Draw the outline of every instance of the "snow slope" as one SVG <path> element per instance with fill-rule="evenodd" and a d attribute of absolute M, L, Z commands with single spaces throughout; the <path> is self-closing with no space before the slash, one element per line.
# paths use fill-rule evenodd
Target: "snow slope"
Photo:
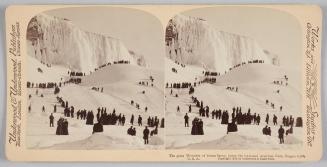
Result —
<path fill-rule="evenodd" d="M 209 25 L 205 20 L 181 15 L 177 15 L 169 21 L 166 31 L 166 55 L 171 59 L 185 64 L 196 65 L 222 73 L 229 70 L 229 68 L 241 63 L 256 60 L 264 60 L 265 63 L 278 65 L 279 63 L 278 57 L 261 48 L 259 44 L 253 39 L 249 37 L 239 35 L 221 31 Z"/>
<path fill-rule="evenodd" d="M 26 56 L 27 60 L 26 59 L 27 63 L 27 81 L 33 82 L 36 83 L 55 82 L 60 82 L 62 77 L 63 81 L 64 80 L 68 78 L 67 73 L 69 69 L 65 68 L 66 67 L 56 65 L 49 67 L 41 63 L 36 59 L 30 56 Z M 43 72 L 39 72 L 38 69 L 41 69 L 42 71 Z"/>
<path fill-rule="evenodd" d="M 269 64 L 247 64 L 236 68 L 226 73 L 216 77 L 217 81 L 215 84 L 204 83 L 195 87 L 195 92 L 191 95 L 188 94 L 188 89 L 173 89 L 173 95 L 170 94 L 171 88 L 167 88 L 165 92 L 166 102 L 165 100 L 167 126 L 166 131 L 166 148 L 169 149 L 299 149 L 303 144 L 303 128 L 294 127 L 294 134 L 285 137 L 285 144 L 279 144 L 278 135 L 277 131 L 282 122 L 281 118 L 285 115 L 287 116 L 291 115 L 296 118 L 302 116 L 301 104 L 302 98 L 301 93 L 300 74 L 280 67 Z M 226 135 L 227 127 L 220 124 L 220 120 L 211 119 L 211 111 L 214 109 L 228 110 L 231 115 L 232 108 L 237 106 L 242 107 L 242 113 L 247 112 L 248 108 L 251 108 L 251 114 L 256 113 L 261 115 L 261 123 L 259 126 L 255 125 L 242 125 L 238 126 L 239 131 L 234 134 L 233 133 Z M 192 65 L 188 65 L 184 68 L 176 64 L 170 60 L 167 60 L 165 77 L 167 82 L 195 82 L 195 78 L 204 78 L 202 73 L 205 69 Z M 204 135 L 196 136 L 191 135 L 191 121 L 198 116 L 198 108 L 192 103 L 191 96 L 197 97 L 201 101 L 210 108 L 210 118 L 201 118 L 204 122 Z M 262 135 L 262 129 L 265 125 L 264 121 L 266 114 L 270 114 L 270 120 L 269 125 L 272 130 L 272 136 L 266 136 Z M 189 113 L 190 127 L 184 127 L 184 116 L 187 111 L 190 104 L 193 112 Z M 275 80 L 282 81 L 285 74 L 289 77 L 288 86 L 273 84 Z M 272 117 L 274 113 L 278 118 L 278 126 L 272 125 Z M 226 90 L 226 86 L 238 87 L 238 92 Z M 276 106 L 274 109 L 265 103 L 266 98 Z M 172 72 L 171 68 L 175 68 L 178 73 Z M 283 111 L 279 110 L 279 106 L 283 106 Z M 178 105 L 180 108 L 180 112 L 176 111 Z M 278 89 L 281 93 L 276 93 Z M 174 96 L 178 93 L 178 97 Z"/>
<path fill-rule="evenodd" d="M 79 149 L 83 150 L 88 149 L 160 149 L 164 148 L 164 130 L 159 128 L 158 136 L 154 136 L 149 139 L 149 145 L 144 145 L 142 132 L 149 116 L 153 117 L 156 116 L 160 119 L 164 116 L 163 98 L 163 74 L 144 67 L 130 64 L 117 64 L 104 67 L 82 78 L 83 83 L 79 85 L 73 84 L 67 84 L 62 86 L 58 95 L 53 95 L 54 89 L 38 89 L 38 95 L 35 94 L 37 88 L 28 88 L 28 95 L 33 96 L 27 101 L 31 108 L 31 112 L 27 114 L 27 147 L 31 149 Z M 117 114 L 125 115 L 126 119 L 125 126 L 109 125 L 104 125 L 104 132 L 100 134 L 92 134 L 92 126 L 85 124 L 85 120 L 76 120 L 76 111 L 80 109 L 92 110 L 96 114 L 97 107 L 107 107 L 107 113 L 111 113 L 115 109 Z M 29 56 L 28 77 L 30 81 L 37 82 L 60 82 L 62 77 L 64 80 L 69 79 L 67 69 L 60 66 L 47 67 L 34 58 Z M 57 103 L 56 96 L 61 97 L 69 102 L 69 106 L 74 106 L 75 110 L 75 118 L 67 118 L 69 123 L 69 136 L 61 136 L 55 135 L 56 128 L 54 127 L 49 127 L 49 117 L 53 110 L 54 105 L 57 105 L 57 111 L 54 115 L 55 119 L 55 126 L 58 119 L 63 116 L 63 108 Z M 132 114 L 135 116 L 134 126 L 139 115 L 143 117 L 143 126 L 135 126 L 137 132 L 136 136 L 131 136 L 127 135 L 127 130 L 130 126 L 129 122 Z M 149 76 L 151 75 L 154 79 L 154 86 L 143 86 L 138 84 L 139 81 L 150 81 Z M 103 87 L 105 91 L 101 92 L 92 90 L 91 87 Z M 131 99 L 140 105 L 140 110 L 130 103 Z M 39 66 L 44 71 L 41 73 L 36 70 Z M 41 112 L 42 106 L 45 106 L 45 112 Z M 148 111 L 143 111 L 147 105 Z M 145 91 L 145 94 L 140 92 Z M 148 129 L 153 130 L 153 128 Z"/>
<path fill-rule="evenodd" d="M 74 25 L 72 21 L 62 18 L 52 16 L 42 13 L 33 17 L 29 23 L 27 31 L 27 44 L 28 54 L 33 57 L 48 64 L 61 65 L 74 71 L 80 71 L 87 72 L 92 71 L 99 66 L 110 62 L 122 60 L 129 61 L 133 64 L 137 64 L 142 66 L 146 66 L 145 58 L 141 55 L 129 50 L 120 40 L 111 37 L 85 31 Z"/>

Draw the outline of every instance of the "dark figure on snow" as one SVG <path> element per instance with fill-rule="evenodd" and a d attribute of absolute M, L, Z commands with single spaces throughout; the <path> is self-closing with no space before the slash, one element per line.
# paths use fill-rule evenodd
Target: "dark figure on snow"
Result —
<path fill-rule="evenodd" d="M 276 125 L 277 125 L 277 116 L 275 114 L 273 117 L 273 124 Z"/>
<path fill-rule="evenodd" d="M 150 133 L 148 128 L 146 125 L 145 128 L 143 132 L 143 134 L 144 144 L 148 144 L 149 140 L 148 142 L 149 134 Z"/>
<path fill-rule="evenodd" d="M 278 134 L 278 136 L 280 140 L 280 144 L 283 144 L 284 142 L 284 135 L 285 131 L 282 126 L 283 125 L 281 125 L 278 131 L 279 136 Z"/>
<path fill-rule="evenodd" d="M 161 121 L 160 128 L 164 128 L 165 124 L 164 126 L 164 118 L 162 118 Z"/>
<path fill-rule="evenodd" d="M 201 135 L 204 135 L 203 124 L 203 122 L 201 118 L 199 121 L 199 128 L 198 126 L 199 130 L 199 134 Z"/>
<path fill-rule="evenodd" d="M 260 123 L 261 118 L 259 114 L 258 115 L 256 121 L 257 125 L 261 124 Z"/>
<path fill-rule="evenodd" d="M 209 118 L 209 108 L 210 107 L 206 106 L 205 113 L 206 117 Z"/>
<path fill-rule="evenodd" d="M 269 114 L 267 114 L 266 117 L 265 121 L 268 125 L 269 121 Z"/>
<path fill-rule="evenodd" d="M 74 107 L 72 105 L 70 111 L 71 115 L 70 113 L 72 119 L 73 117 L 74 119 Z"/>
<path fill-rule="evenodd" d="M 288 135 L 289 134 L 293 134 L 293 126 L 291 125 L 292 126 L 288 129 L 287 129 L 285 134 Z"/>
<path fill-rule="evenodd" d="M 138 121 L 138 125 L 141 126 L 142 126 L 142 118 L 139 114 Z"/>
<path fill-rule="evenodd" d="M 203 123 L 201 119 L 195 118 L 194 119 L 192 122 L 191 136 L 192 135 L 204 135 L 203 127 Z"/>
<path fill-rule="evenodd" d="M 124 126 L 126 119 L 124 115 L 123 115 L 121 119 L 121 125 Z"/>
<path fill-rule="evenodd" d="M 46 107 L 42 106 L 42 112 L 45 112 L 45 108 Z"/>
<path fill-rule="evenodd" d="M 237 126 L 235 122 L 236 121 L 232 121 L 232 123 L 228 123 L 227 128 L 227 134 L 230 132 L 237 132 L 238 130 Z"/>
<path fill-rule="evenodd" d="M 54 106 L 54 111 L 52 112 L 56 113 L 57 108 L 55 104 Z"/>
<path fill-rule="evenodd" d="M 68 121 L 66 119 L 62 118 L 60 118 L 57 122 L 57 126 L 56 135 L 68 135 Z"/>
<path fill-rule="evenodd" d="M 192 111 L 191 106 L 192 105 L 189 105 L 189 111 L 187 112 L 191 113 L 191 109 Z"/>
<path fill-rule="evenodd" d="M 158 129 L 156 125 L 155 129 L 150 132 L 150 136 L 157 135 L 158 133 Z"/>
<path fill-rule="evenodd" d="M 92 111 L 90 111 L 87 113 L 86 120 L 86 125 L 93 125 L 94 120 L 94 116 Z"/>
<path fill-rule="evenodd" d="M 127 134 L 133 136 L 137 135 L 136 134 L 136 132 L 135 127 L 134 129 L 132 125 L 127 131 Z"/>
<path fill-rule="evenodd" d="M 264 135 L 268 135 L 271 136 L 271 130 L 269 126 L 268 128 L 267 124 L 263 129 L 262 131 Z"/>
<path fill-rule="evenodd" d="M 52 113 L 51 114 L 49 117 L 50 123 L 50 127 L 54 127 L 54 117 Z"/>
<path fill-rule="evenodd" d="M 177 106 L 177 112 L 180 112 L 180 108 L 181 107 Z"/>
<path fill-rule="evenodd" d="M 130 120 L 130 124 L 133 125 L 134 121 L 134 117 L 133 113 Z"/>
<path fill-rule="evenodd" d="M 103 125 L 99 122 L 95 124 L 94 123 L 93 130 L 92 134 L 97 133 L 103 132 Z"/>
<path fill-rule="evenodd" d="M 184 117 L 185 123 L 185 127 L 189 127 L 189 115 L 188 117 L 187 112 Z"/>

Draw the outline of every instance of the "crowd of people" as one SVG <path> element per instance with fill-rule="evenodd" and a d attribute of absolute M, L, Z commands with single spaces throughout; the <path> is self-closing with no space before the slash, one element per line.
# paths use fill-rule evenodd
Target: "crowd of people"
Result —
<path fill-rule="evenodd" d="M 107 107 L 97 107 L 97 114 L 94 114 L 92 110 L 80 109 L 76 112 L 75 106 L 69 104 L 69 102 L 62 99 L 62 97 L 57 96 L 56 98 L 58 105 L 54 103 L 52 112 L 49 117 L 50 127 L 54 127 L 55 116 L 52 114 L 57 112 L 57 106 L 63 107 L 63 116 L 65 117 L 60 117 L 57 122 L 56 135 L 69 135 L 68 124 L 68 118 L 80 120 L 86 120 L 85 125 L 93 125 L 93 129 L 92 133 L 96 133 L 103 132 L 103 125 L 117 125 L 124 126 L 126 121 L 125 115 L 121 113 L 117 114 L 115 108 L 111 113 L 107 113 Z M 146 144 L 148 144 L 149 136 L 150 135 L 152 136 L 158 134 L 158 128 L 164 128 L 164 118 L 160 119 L 156 116 L 149 116 L 147 120 L 147 125 L 144 130 L 143 134 L 143 138 Z M 128 129 L 128 135 L 135 136 L 136 134 L 136 127 L 133 128 L 134 120 L 134 115 L 132 114 L 130 121 L 132 127 Z M 143 119 L 140 114 L 137 119 L 137 123 L 139 126 L 143 126 Z M 41 111 L 43 112 L 47 111 L 43 105 Z M 153 127 L 154 129 L 150 131 L 147 127 Z M 36 94 L 38 95 L 40 91 L 36 90 Z M 31 105 L 29 105 L 29 112 L 31 109 Z M 29 99 L 31 99 L 32 95 L 29 95 Z M 56 94 L 60 93 L 55 91 L 55 95 Z M 132 106 L 134 103 L 132 101 Z M 57 87 L 53 88 L 56 89 Z"/>
<path fill-rule="evenodd" d="M 213 109 L 211 112 L 211 119 L 221 120 L 220 123 L 227 125 L 227 132 L 233 132 L 237 131 L 237 125 L 252 124 L 256 125 L 260 125 L 261 118 L 260 114 L 255 113 L 251 113 L 251 108 L 248 108 L 247 112 L 242 113 L 242 107 L 233 107 L 230 115 L 228 110 L 218 109 Z M 284 135 L 287 135 L 293 133 L 293 126 L 302 127 L 302 118 L 300 117 L 296 118 L 296 124 L 292 115 L 288 116 L 284 116 L 279 123 L 278 118 L 275 114 L 272 114 L 272 119 L 270 121 L 270 116 L 267 112 L 265 119 L 265 123 L 266 125 L 261 132 L 265 135 L 271 136 L 272 131 L 269 126 L 272 121 L 272 125 L 277 126 L 280 122 L 282 125 L 278 131 L 278 135 L 281 144 L 284 143 Z M 209 118 L 209 106 L 204 106 L 203 101 L 199 101 L 197 97 L 191 96 L 192 101 L 195 105 L 195 106 L 199 108 L 199 117 Z M 191 135 L 196 135 L 203 134 L 203 121 L 196 116 L 192 122 L 192 126 Z M 187 127 L 189 126 L 189 120 L 190 118 L 188 114 L 192 112 L 192 108 L 189 104 L 189 110 L 184 116 L 184 126 Z M 285 131 L 283 127 L 291 127 Z M 280 111 L 283 109 L 281 105 Z M 177 109 L 179 111 L 179 105 Z"/>

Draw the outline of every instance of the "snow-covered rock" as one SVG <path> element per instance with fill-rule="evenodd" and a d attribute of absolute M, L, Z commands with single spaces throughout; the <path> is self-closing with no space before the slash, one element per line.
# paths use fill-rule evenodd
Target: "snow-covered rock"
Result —
<path fill-rule="evenodd" d="M 218 72 L 223 72 L 227 71 L 232 67 L 241 63 L 256 60 L 261 60 L 265 63 L 278 65 L 279 61 L 277 55 L 271 53 L 261 48 L 255 39 L 248 37 L 230 33 L 221 31 L 209 25 L 205 20 L 181 15 L 177 15 L 170 20 L 166 29 L 166 53 L 169 58 L 175 61 L 186 64 L 201 66 L 210 70 L 214 70 Z"/>
<path fill-rule="evenodd" d="M 30 20 L 27 30 L 27 42 L 28 54 L 47 64 L 57 65 L 61 65 L 72 70 L 88 72 L 93 70 L 98 67 L 109 62 L 117 61 L 121 60 L 128 61 L 132 64 L 137 64 L 144 67 L 146 65 L 144 57 L 141 55 L 129 50 L 120 40 L 107 36 L 85 31 L 76 26 L 72 21 L 62 18 L 47 15 L 42 13 L 37 15 Z"/>

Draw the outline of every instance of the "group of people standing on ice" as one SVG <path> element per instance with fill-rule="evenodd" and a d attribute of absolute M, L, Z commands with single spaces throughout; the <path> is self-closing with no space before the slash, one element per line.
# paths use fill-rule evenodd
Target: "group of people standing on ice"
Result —
<path fill-rule="evenodd" d="M 248 124 L 260 125 L 261 115 L 254 113 L 252 115 L 250 107 L 247 112 L 242 113 L 242 107 L 233 107 L 230 115 L 227 110 L 215 109 L 211 111 L 211 118 L 221 120 L 221 124 L 227 124 L 227 133 L 231 131 L 237 131 L 237 125 Z M 290 116 L 283 116 L 281 122 L 282 124 L 278 130 L 278 137 L 280 140 L 280 144 L 284 143 L 284 135 L 293 134 L 294 119 L 291 114 Z M 192 96 L 192 102 L 196 104 L 194 105 L 199 108 L 199 116 L 209 118 L 209 107 L 207 106 L 204 107 L 203 101 L 198 100 L 196 97 Z M 204 134 L 203 129 L 203 121 L 196 116 L 192 122 L 192 126 L 191 135 L 195 135 Z M 266 125 L 262 131 L 263 135 L 271 136 L 272 132 L 271 128 L 269 127 L 270 121 L 270 115 L 266 113 L 265 121 Z M 184 117 L 184 123 L 185 127 L 189 127 L 189 120 L 190 118 L 187 112 Z M 273 125 L 278 125 L 278 117 L 273 113 L 272 120 Z M 302 118 L 298 116 L 296 126 L 302 127 Z M 191 113 L 192 109 L 191 105 L 189 105 L 188 113 Z M 176 111 L 180 112 L 180 107 L 178 106 Z M 285 131 L 284 127 L 291 127 Z"/>
<path fill-rule="evenodd" d="M 63 107 L 63 116 L 65 117 L 60 117 L 57 122 L 56 135 L 69 135 L 68 125 L 69 125 L 67 118 L 75 118 L 78 120 L 86 120 L 86 125 L 93 125 L 93 129 L 92 133 L 96 133 L 103 132 L 103 125 L 119 125 L 124 126 L 126 121 L 125 115 L 121 114 L 116 114 L 115 108 L 111 113 L 107 114 L 107 107 L 98 107 L 97 111 L 98 111 L 96 115 L 94 115 L 92 110 L 87 111 L 86 109 L 79 110 L 76 112 L 75 106 L 69 106 L 68 101 L 64 101 L 62 97 L 57 96 L 56 99 L 60 105 L 55 104 L 53 108 L 53 112 L 49 117 L 50 127 L 54 127 L 55 118 L 53 114 L 54 113 L 57 113 L 57 106 Z M 143 135 L 144 143 L 147 144 L 149 143 L 149 136 L 152 136 L 158 134 L 158 128 L 164 128 L 164 118 L 160 119 L 156 116 L 151 117 L 149 116 L 147 120 L 147 125 L 143 131 Z M 136 128 L 128 128 L 128 135 L 135 136 L 136 134 Z M 142 126 L 143 124 L 141 115 L 138 115 L 137 122 L 139 126 Z M 134 117 L 133 113 L 130 120 L 130 124 L 133 125 L 134 121 Z M 41 111 L 45 113 L 45 106 L 42 106 Z M 155 128 L 150 131 L 147 126 Z M 96 119 L 97 123 L 93 120 Z M 37 93 L 38 95 L 38 90 Z"/>

